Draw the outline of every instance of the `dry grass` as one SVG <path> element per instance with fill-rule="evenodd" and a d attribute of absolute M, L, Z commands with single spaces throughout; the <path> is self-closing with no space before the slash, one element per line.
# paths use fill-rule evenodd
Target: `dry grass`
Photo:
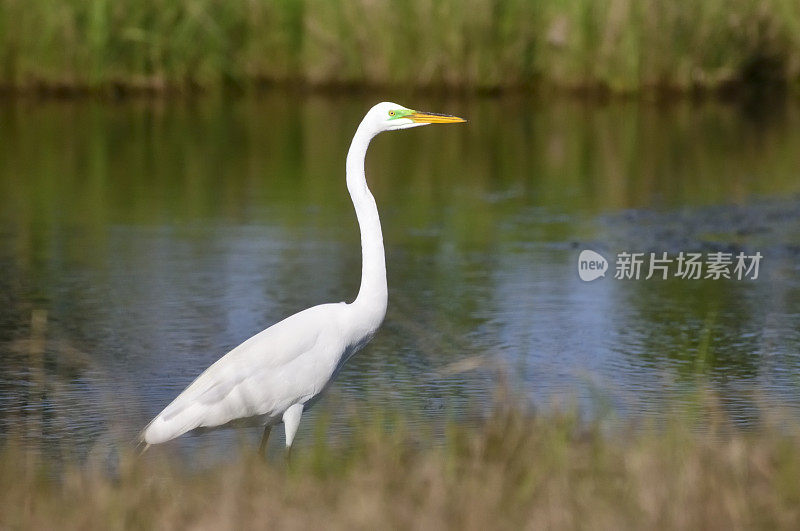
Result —
<path fill-rule="evenodd" d="M 125 456 L 114 474 L 76 463 L 55 478 L 51 464 L 19 446 L 7 443 L 0 456 L 0 529 L 184 529 L 351 529 L 395 528 L 404 529 L 791 529 L 800 521 L 800 437 L 777 427 L 742 433 L 714 419 L 703 426 L 684 420 L 647 427 L 622 426 L 607 430 L 580 422 L 572 415 L 533 416 L 513 407 L 499 407 L 482 427 L 451 426 L 442 442 L 434 443 L 405 429 L 402 417 L 365 424 L 349 439 L 332 444 L 323 438 L 296 451 L 288 468 L 278 459 L 267 464 L 246 452 L 236 461 L 192 472 L 156 452 L 143 459 Z"/>

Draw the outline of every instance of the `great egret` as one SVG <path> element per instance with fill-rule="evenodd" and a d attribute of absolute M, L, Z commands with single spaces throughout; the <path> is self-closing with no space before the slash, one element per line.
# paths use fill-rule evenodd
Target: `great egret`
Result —
<path fill-rule="evenodd" d="M 196 428 L 222 426 L 232 423 L 265 426 L 259 450 L 264 451 L 272 426 L 283 421 L 287 448 L 291 447 L 303 411 L 316 401 L 348 359 L 372 338 L 383 321 L 387 305 L 387 287 L 383 240 L 377 207 L 366 181 L 364 166 L 366 152 L 371 139 L 381 132 L 404 129 L 430 124 L 460 123 L 466 120 L 453 116 L 415 111 L 394 103 L 384 102 L 376 105 L 368 111 L 356 131 L 346 158 L 346 183 L 354 206 L 361 235 L 362 257 L 362 275 L 358 295 L 352 303 L 321 304 L 294 314 L 250 338 L 229 352 L 208 368 L 144 428 L 139 438 L 148 445 L 165 442 Z"/>

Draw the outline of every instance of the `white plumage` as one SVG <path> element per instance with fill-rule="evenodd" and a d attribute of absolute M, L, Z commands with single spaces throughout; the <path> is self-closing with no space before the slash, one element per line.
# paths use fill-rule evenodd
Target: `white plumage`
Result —
<path fill-rule="evenodd" d="M 347 360 L 370 340 L 382 322 L 386 312 L 387 290 L 383 243 L 379 217 L 374 199 L 367 186 L 364 170 L 364 160 L 370 140 L 380 132 L 436 123 L 453 123 L 465 121 L 456 117 L 417 112 L 393 103 L 384 102 L 376 105 L 367 113 L 357 130 L 348 153 L 346 168 L 348 190 L 353 201 L 361 233 L 362 253 L 362 279 L 358 295 L 352 303 L 321 304 L 292 315 L 243 342 L 209 367 L 144 428 L 140 439 L 147 444 L 163 443 L 196 428 L 224 426 L 231 423 L 265 426 L 262 449 L 271 426 L 282 421 L 285 426 L 287 448 L 291 446 L 303 411 L 317 399 Z"/>

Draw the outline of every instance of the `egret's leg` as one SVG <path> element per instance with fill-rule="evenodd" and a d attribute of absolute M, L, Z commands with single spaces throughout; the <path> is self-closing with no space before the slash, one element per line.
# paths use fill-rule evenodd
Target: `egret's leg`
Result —
<path fill-rule="evenodd" d="M 287 449 L 291 447 L 294 438 L 297 431 L 304 407 L 302 404 L 294 404 L 285 411 L 282 418 L 284 423 L 286 443 Z"/>
<path fill-rule="evenodd" d="M 259 454 L 264 457 L 266 457 L 266 453 L 267 445 L 271 430 L 271 425 L 266 425 L 260 441 L 259 450 Z"/>

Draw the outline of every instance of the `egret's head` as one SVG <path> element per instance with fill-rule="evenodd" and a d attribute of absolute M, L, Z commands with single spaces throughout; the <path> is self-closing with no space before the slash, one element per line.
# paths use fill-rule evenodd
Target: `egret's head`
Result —
<path fill-rule="evenodd" d="M 431 124 L 460 123 L 466 122 L 466 120 L 455 116 L 422 112 L 409 109 L 400 105 L 389 102 L 382 102 L 372 107 L 365 118 L 370 121 L 376 133 L 414 127 Z"/>

